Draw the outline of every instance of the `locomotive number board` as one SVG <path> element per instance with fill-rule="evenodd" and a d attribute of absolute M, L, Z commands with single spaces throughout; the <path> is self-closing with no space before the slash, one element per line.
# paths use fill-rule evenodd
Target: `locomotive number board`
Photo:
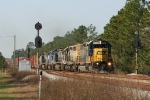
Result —
<path fill-rule="evenodd" d="M 96 42 L 93 42 L 93 44 L 106 44 L 106 42 L 100 41 Z"/>

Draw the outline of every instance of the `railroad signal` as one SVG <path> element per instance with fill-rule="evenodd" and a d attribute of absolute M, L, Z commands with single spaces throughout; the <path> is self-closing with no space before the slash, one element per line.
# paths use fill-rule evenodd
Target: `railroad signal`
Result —
<path fill-rule="evenodd" d="M 27 50 L 28 52 L 28 59 L 30 56 L 30 50 L 29 46 Z"/>
<path fill-rule="evenodd" d="M 41 48 L 42 44 L 42 38 L 39 36 L 38 35 L 35 39 L 35 47 L 37 48 Z"/>
<path fill-rule="evenodd" d="M 137 49 L 141 49 L 141 42 L 139 41 L 137 41 Z"/>
<path fill-rule="evenodd" d="M 35 24 L 35 28 L 36 30 L 40 30 L 42 28 L 42 24 L 38 22 L 38 23 Z"/>
<path fill-rule="evenodd" d="M 140 38 L 139 37 L 135 39 L 134 44 L 135 48 L 137 49 L 141 49 L 142 45 Z"/>

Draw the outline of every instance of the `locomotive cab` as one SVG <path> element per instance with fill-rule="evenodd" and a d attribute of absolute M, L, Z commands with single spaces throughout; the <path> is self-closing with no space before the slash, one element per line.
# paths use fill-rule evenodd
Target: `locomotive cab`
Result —
<path fill-rule="evenodd" d="M 90 58 L 90 60 L 92 67 L 97 69 L 102 70 L 112 71 L 114 69 L 113 66 L 113 61 L 111 55 L 111 44 L 107 41 L 103 41 L 105 40 L 97 39 L 99 40 L 94 40 L 89 42 L 88 47 L 88 54 Z"/>

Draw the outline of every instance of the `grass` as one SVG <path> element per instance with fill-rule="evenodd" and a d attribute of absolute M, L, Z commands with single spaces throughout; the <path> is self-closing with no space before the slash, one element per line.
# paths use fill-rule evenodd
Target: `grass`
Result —
<path fill-rule="evenodd" d="M 149 100 L 148 95 L 149 94 L 146 94 L 144 95 L 134 88 L 139 86 L 134 86 L 129 82 L 125 82 L 117 80 L 101 79 L 100 77 L 99 81 L 92 81 L 74 80 L 49 80 L 43 81 L 42 90 L 42 100 Z"/>
<path fill-rule="evenodd" d="M 145 96 L 139 93 L 135 90 L 133 90 L 133 84 L 129 84 L 129 82 L 124 82 L 115 80 L 103 79 L 99 79 L 99 81 L 95 81 L 92 79 L 93 81 L 86 81 L 80 80 L 80 76 L 78 80 L 50 80 L 43 76 L 42 77 L 42 91 L 41 100 L 149 100 L 145 94 Z M 37 75 L 33 72 L 26 72 L 28 71 L 22 72 L 18 72 L 16 68 L 11 68 L 7 70 L 7 74 L 6 78 L 4 72 L 0 72 L 0 100 L 38 100 L 38 91 L 39 79 L 39 75 Z M 28 76 L 31 76 L 29 75 L 33 75 L 33 77 L 27 78 L 25 80 L 21 80 Z"/>
<path fill-rule="evenodd" d="M 0 72 L 0 81 L 1 79 L 0 84 L 0 100 L 37 100 L 38 97 L 38 81 L 36 81 L 37 83 L 34 83 L 35 79 L 37 80 L 34 76 L 34 80 L 30 79 L 33 80 L 29 82 L 28 80 L 24 81 L 22 81 L 22 77 L 23 78 L 29 75 L 35 75 L 35 73 L 31 72 L 18 72 L 17 69 L 13 68 L 9 68 L 7 71 L 6 77 L 4 72 Z"/>
<path fill-rule="evenodd" d="M 76 100 L 134 100 L 132 93 L 128 92 L 130 91 L 126 92 L 123 89 L 123 88 L 110 85 L 106 83 L 107 84 L 102 84 L 98 82 L 89 82 L 74 80 L 65 81 L 63 80 L 57 80 L 55 81 L 48 81 L 43 84 L 43 92 L 42 90 L 43 95 L 42 96 L 43 100 Z"/>

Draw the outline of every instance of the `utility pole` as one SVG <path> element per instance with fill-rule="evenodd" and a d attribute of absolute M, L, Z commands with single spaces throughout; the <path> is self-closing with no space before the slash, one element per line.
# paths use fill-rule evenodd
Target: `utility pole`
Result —
<path fill-rule="evenodd" d="M 136 47 L 136 64 L 135 69 L 135 73 L 138 74 L 138 62 L 137 64 L 138 56 L 138 49 Z"/>
<path fill-rule="evenodd" d="M 14 62 L 13 60 L 14 64 L 14 68 L 15 68 L 15 64 L 16 66 L 15 62 L 16 64 L 15 57 L 16 45 L 16 36 L 14 34 Z"/>
<path fill-rule="evenodd" d="M 18 54 L 22 51 L 21 50 L 17 50 L 18 58 L 18 66 L 17 66 L 19 69 L 19 59 L 20 55 Z"/>

